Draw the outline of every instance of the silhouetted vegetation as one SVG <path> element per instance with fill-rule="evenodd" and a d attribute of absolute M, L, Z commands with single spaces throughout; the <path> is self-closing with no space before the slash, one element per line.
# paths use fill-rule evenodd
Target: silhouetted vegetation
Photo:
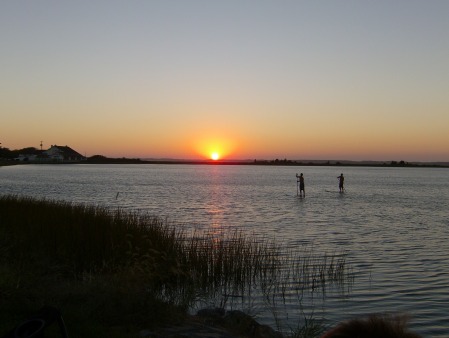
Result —
<path fill-rule="evenodd" d="M 93 155 L 95 156 L 88 157 L 86 161 L 83 163 L 100 164 L 140 164 L 145 162 L 140 159 L 136 158 L 110 158 L 100 155 Z"/>
<path fill-rule="evenodd" d="M 8 160 L 12 160 L 18 157 L 19 155 L 20 154 L 38 155 L 41 151 L 36 148 L 32 147 L 29 147 L 17 150 L 10 150 L 9 148 L 1 147 L 0 148 L 0 159 Z"/>
<path fill-rule="evenodd" d="M 6 332 L 28 315 L 44 305 L 50 305 L 61 309 L 69 332 L 73 337 L 134 337 L 138 330 L 181 320 L 188 308 L 202 300 L 208 304 L 216 299 L 215 306 L 226 307 L 232 295 L 249 296 L 256 288 L 272 302 L 277 296 L 284 300 L 292 290 L 296 293 L 322 289 L 331 284 L 339 285 L 350 278 L 344 255 L 321 256 L 305 255 L 294 250 L 287 252 L 273 242 L 236 232 L 218 235 L 210 234 L 185 234 L 166 222 L 154 217 L 99 207 L 13 196 L 0 196 L 0 327 L 0 332 Z M 293 280 L 295 289 L 289 289 Z"/>

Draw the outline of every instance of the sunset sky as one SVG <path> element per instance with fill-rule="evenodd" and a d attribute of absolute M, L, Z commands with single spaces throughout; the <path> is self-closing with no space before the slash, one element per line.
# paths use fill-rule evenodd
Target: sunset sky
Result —
<path fill-rule="evenodd" d="M 0 84 L 0 145 L 12 150 L 30 146 L 49 148 L 51 144 L 68 145 L 87 157 L 97 154 L 113 157 L 170 158 L 186 159 L 209 158 L 214 150 L 224 159 L 303 159 L 449 161 L 449 0 L 359 1 L 248 1 L 244 0 L 164 1 L 139 0 L 31 1 L 4 0 L 0 2 L 1 79 Z"/>

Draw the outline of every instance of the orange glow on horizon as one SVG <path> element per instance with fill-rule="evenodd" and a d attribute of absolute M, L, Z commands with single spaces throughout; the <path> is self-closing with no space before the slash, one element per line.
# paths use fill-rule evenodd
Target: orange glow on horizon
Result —
<path fill-rule="evenodd" d="M 196 140 L 193 144 L 193 148 L 197 154 L 204 158 L 211 159 L 215 161 L 221 159 L 229 157 L 234 151 L 235 147 L 234 142 L 228 139 L 213 137 L 215 138 L 204 138 L 200 140 Z"/>

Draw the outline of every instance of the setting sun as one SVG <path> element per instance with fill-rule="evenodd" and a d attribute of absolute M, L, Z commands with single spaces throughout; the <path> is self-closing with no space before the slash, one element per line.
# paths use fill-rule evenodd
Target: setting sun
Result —
<path fill-rule="evenodd" d="M 206 134 L 206 135 L 196 138 L 192 140 L 192 147 L 197 154 L 203 159 L 207 159 L 215 161 L 220 160 L 228 159 L 230 155 L 232 155 L 234 150 L 236 147 L 236 141 L 232 140 L 229 138 L 215 135 L 211 136 Z"/>

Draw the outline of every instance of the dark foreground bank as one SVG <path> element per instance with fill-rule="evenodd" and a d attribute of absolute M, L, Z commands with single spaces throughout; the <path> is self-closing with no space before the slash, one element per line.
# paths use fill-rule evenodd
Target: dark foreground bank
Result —
<path fill-rule="evenodd" d="M 51 306 L 61 311 L 70 337 L 136 337 L 137 332 L 166 332 L 161 329 L 180 327 L 186 323 L 197 328 L 211 322 L 200 316 L 189 317 L 188 310 L 200 299 L 218 299 L 224 308 L 227 289 L 242 296 L 256 284 L 267 288 L 261 291 L 267 294 L 279 292 L 277 282 L 285 277 L 286 270 L 296 278 L 298 286 L 307 290 L 335 282 L 341 283 L 348 275 L 345 256 L 327 257 L 303 262 L 288 256 L 272 241 L 262 240 L 236 232 L 218 236 L 214 234 L 194 234 L 189 236 L 167 222 L 152 216 L 125 212 L 120 209 L 112 210 L 98 206 L 81 205 L 60 201 L 39 200 L 26 197 L 0 196 L 0 337 L 44 306 Z M 266 328 L 246 316 L 240 315 L 237 321 L 247 330 Z M 214 327 L 228 333 L 234 330 L 223 324 L 229 324 L 227 316 L 215 317 Z M 310 321 L 299 325 L 296 331 L 306 330 L 322 331 L 322 327 Z"/>

